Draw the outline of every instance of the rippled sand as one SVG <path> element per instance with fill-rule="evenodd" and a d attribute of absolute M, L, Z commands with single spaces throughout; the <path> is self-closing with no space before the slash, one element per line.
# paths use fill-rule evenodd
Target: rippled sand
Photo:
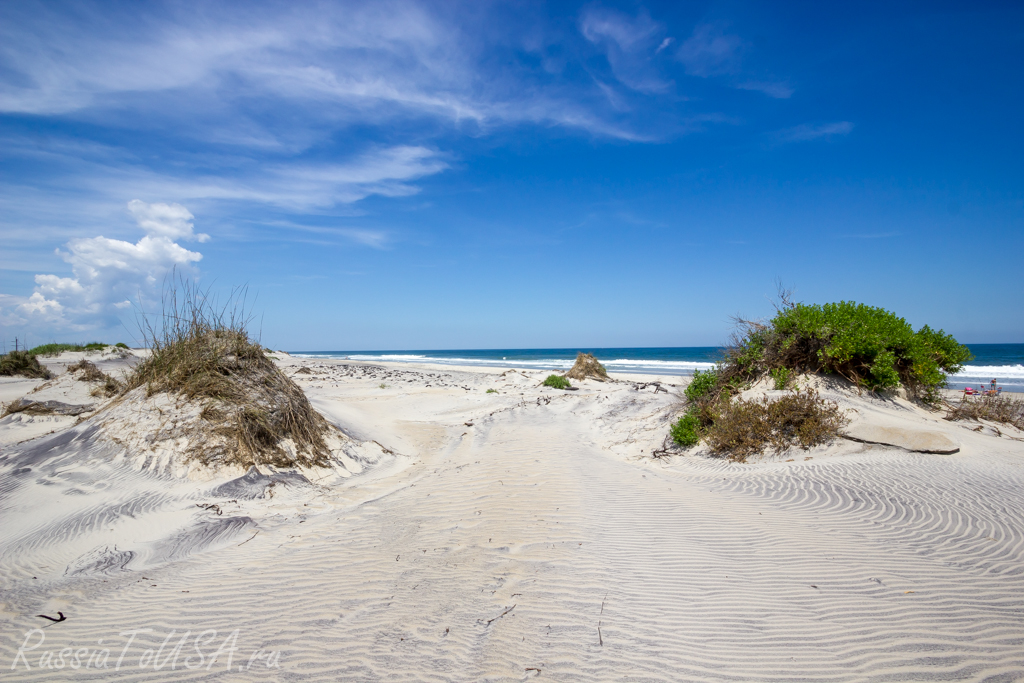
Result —
<path fill-rule="evenodd" d="M 9 466 L 29 445 L 4 450 L 2 494 L 0 668 L 6 680 L 302 680 L 477 681 L 481 680 L 840 681 L 1024 680 L 1024 442 L 963 430 L 960 454 L 918 454 L 860 443 L 743 465 L 690 456 L 651 459 L 676 405 L 678 387 L 586 383 L 578 393 L 538 388 L 541 375 L 323 364 L 301 380 L 314 403 L 355 438 L 377 440 L 395 456 L 334 489 L 276 484 L 272 496 L 246 500 L 213 493 L 224 482 L 182 482 L 117 467 L 83 431 L 15 477 Z M 112 648 L 108 669 L 38 669 L 44 650 Z M 45 629 L 45 642 L 10 670 L 26 632 L 60 610 L 68 619 Z M 124 564 L 90 565 L 87 558 L 123 557 L 101 547 L 102 528 L 112 529 L 107 545 L 135 555 Z M 206 669 L 211 653 L 238 628 L 230 673 L 224 653 Z M 195 669 L 194 637 L 209 628 L 202 667 Z M 131 629 L 143 629 L 116 672 L 112 669 Z M 49 491 L 34 523 L 24 518 L 42 488 Z M 155 668 L 188 631 L 179 658 Z M 147 647 L 156 650 L 173 630 L 168 646 L 140 668 Z"/>

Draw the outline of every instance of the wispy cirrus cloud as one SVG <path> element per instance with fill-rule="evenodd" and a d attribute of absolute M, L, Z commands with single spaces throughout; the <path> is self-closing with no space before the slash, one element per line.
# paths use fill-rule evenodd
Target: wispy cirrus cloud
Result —
<path fill-rule="evenodd" d="M 672 83 L 660 77 L 653 61 L 671 42 L 671 37 L 661 38 L 665 30 L 663 25 L 652 20 L 645 10 L 634 17 L 606 8 L 591 6 L 584 10 L 580 19 L 580 31 L 587 40 L 602 47 L 614 74 L 618 80 L 631 89 L 647 93 L 665 92 Z"/>
<path fill-rule="evenodd" d="M 783 82 L 767 81 L 745 81 L 734 85 L 737 89 L 761 92 L 770 97 L 778 99 L 787 99 L 792 96 L 794 92 L 794 88 L 788 84 Z"/>
<path fill-rule="evenodd" d="M 775 144 L 783 144 L 810 141 L 822 139 L 831 139 L 835 137 L 848 135 L 854 129 L 854 123 L 846 121 L 818 124 L 803 124 L 777 131 L 770 136 Z"/>
<path fill-rule="evenodd" d="M 690 37 L 681 45 L 677 53 L 677 58 L 684 64 L 687 74 L 702 77 L 709 77 L 735 73 L 739 70 L 741 55 L 745 45 L 738 35 L 728 33 L 722 25 L 713 23 L 704 23 L 697 26 Z"/>

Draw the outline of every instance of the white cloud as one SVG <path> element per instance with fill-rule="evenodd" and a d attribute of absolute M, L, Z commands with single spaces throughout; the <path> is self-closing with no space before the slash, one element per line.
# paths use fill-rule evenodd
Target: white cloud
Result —
<path fill-rule="evenodd" d="M 192 221 L 194 217 L 185 207 L 178 204 L 169 204 L 161 203 L 147 204 L 139 200 L 133 200 L 128 203 L 128 210 L 136 219 L 140 227 L 149 235 L 166 237 L 172 240 L 179 239 L 191 240 L 195 239 L 202 243 L 210 238 L 205 234 L 194 234 Z"/>
<path fill-rule="evenodd" d="M 29 323 L 37 328 L 44 327 L 55 330 L 88 330 L 116 324 L 119 313 L 139 299 L 151 299 L 161 285 L 164 278 L 174 269 L 188 270 L 201 260 L 202 254 L 184 248 L 173 240 L 205 240 L 207 236 L 192 233 L 192 214 L 180 204 L 149 204 L 134 199 L 127 207 L 146 234 L 135 243 L 98 236 L 71 240 L 58 255 L 71 265 L 73 277 L 62 277 L 51 274 L 35 275 L 35 290 L 30 297 L 9 308 L 3 320 L 9 324 Z"/>
<path fill-rule="evenodd" d="M 409 1 L 328 3 L 310 11 L 295 6 L 252 4 L 243 19 L 232 10 L 214 5 L 149 6 L 142 12 L 121 13 L 85 2 L 74 15 L 48 5 L 24 3 L 7 8 L 7 19 L 0 22 L 0 68 L 8 74 L 0 80 L 0 111 L 48 115 L 64 113 L 93 118 L 101 113 L 141 111 L 148 117 L 189 121 L 192 135 L 246 146 L 309 145 L 319 129 L 416 117 L 440 118 L 482 126 L 524 122 L 550 123 L 615 137 L 620 130 L 582 103 L 579 87 L 563 82 L 535 83 L 528 69 L 512 61 L 481 63 L 481 52 L 496 47 L 467 14 L 458 22 L 442 8 Z M 654 25 L 644 14 L 616 31 L 611 23 L 599 29 L 618 44 L 629 46 Z M 250 103 L 261 111 L 267 102 L 290 105 L 289 126 L 274 125 L 264 116 L 248 116 Z M 522 45 L 503 46 L 515 53 Z"/>
<path fill-rule="evenodd" d="M 617 79 L 625 85 L 635 90 L 648 93 L 663 92 L 671 84 L 660 77 L 651 61 L 658 54 L 672 41 L 670 37 L 658 42 L 657 37 L 665 30 L 662 25 L 654 21 L 644 11 L 635 17 L 630 17 L 619 12 L 591 6 L 581 16 L 580 31 L 587 40 L 604 48 L 610 66 Z"/>
<path fill-rule="evenodd" d="M 841 121 L 824 124 L 803 124 L 775 132 L 772 136 L 777 144 L 808 141 L 820 139 L 829 139 L 836 136 L 846 136 L 852 131 L 854 124 L 848 121 Z"/>
<path fill-rule="evenodd" d="M 708 77 L 735 73 L 739 68 L 740 57 L 744 46 L 742 41 L 738 36 L 726 33 L 720 25 L 706 23 L 697 26 L 691 37 L 680 46 L 677 57 L 684 64 L 687 74 L 700 77 Z"/>
<path fill-rule="evenodd" d="M 794 89 L 789 85 L 785 83 L 770 81 L 749 81 L 740 83 L 735 86 L 738 89 L 744 90 L 757 91 L 776 99 L 787 99 L 792 96 Z"/>

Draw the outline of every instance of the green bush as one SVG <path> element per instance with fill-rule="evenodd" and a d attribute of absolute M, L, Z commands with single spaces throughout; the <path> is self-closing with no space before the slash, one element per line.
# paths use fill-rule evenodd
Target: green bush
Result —
<path fill-rule="evenodd" d="M 692 408 L 670 427 L 670 433 L 671 437 L 676 444 L 683 447 L 690 447 L 694 446 L 699 442 L 703 432 L 703 427 L 696 408 Z"/>
<path fill-rule="evenodd" d="M 552 374 L 547 377 L 542 384 L 546 386 L 562 390 L 571 388 L 571 384 L 565 377 Z"/>
<path fill-rule="evenodd" d="M 705 371 L 697 370 L 694 373 L 693 378 L 684 391 L 686 398 L 691 402 L 696 402 L 710 393 L 715 389 L 718 383 L 718 376 L 714 368 Z"/>
<path fill-rule="evenodd" d="M 684 392 L 688 405 L 686 414 L 671 427 L 671 438 L 680 445 L 690 446 L 705 438 L 714 453 L 732 452 L 737 459 L 773 445 L 777 450 L 796 444 L 805 448 L 833 437 L 845 419 L 833 405 L 815 396 L 800 394 L 772 401 L 755 402 L 732 399 L 745 387 L 769 375 L 776 390 L 786 389 L 796 373 L 836 374 L 872 391 L 905 387 L 910 395 L 932 404 L 941 398 L 939 390 L 946 385 L 947 374 L 959 372 L 971 356 L 969 350 L 943 331 L 924 326 L 916 331 L 903 319 L 884 309 L 848 301 L 821 305 L 791 304 L 785 297 L 775 317 L 766 323 L 739 320 L 740 328 L 724 358 L 713 370 L 696 372 Z"/>
<path fill-rule="evenodd" d="M 125 349 L 129 349 L 130 347 L 122 342 L 118 342 L 115 346 L 117 348 Z"/>
<path fill-rule="evenodd" d="M 901 385 L 922 398 L 934 397 L 938 389 L 946 384 L 947 373 L 957 373 L 971 357 L 969 350 L 949 335 L 925 326 L 915 332 L 907 321 L 884 309 L 851 302 L 841 302 L 822 305 L 793 304 L 785 307 L 766 325 L 750 324 L 727 360 L 726 378 L 738 377 L 750 381 L 777 368 L 784 368 L 798 372 L 835 373 L 871 390 L 895 389 Z"/>

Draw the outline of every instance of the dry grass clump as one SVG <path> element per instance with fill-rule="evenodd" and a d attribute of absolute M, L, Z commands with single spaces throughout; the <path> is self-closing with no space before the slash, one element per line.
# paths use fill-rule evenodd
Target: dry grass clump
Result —
<path fill-rule="evenodd" d="M 766 395 L 759 400 L 738 399 L 717 404 L 715 417 L 705 434 L 706 441 L 712 453 L 728 456 L 732 460 L 743 463 L 749 455 L 760 453 L 770 448 L 778 453 L 795 446 L 805 449 L 827 443 L 837 437 L 840 429 L 848 423 L 836 403 L 823 399 L 813 390 L 797 391 L 771 401 Z"/>
<path fill-rule="evenodd" d="M 965 397 L 955 404 L 947 404 L 947 412 L 944 419 L 951 421 L 966 420 L 986 420 L 1010 425 L 1024 431 L 1024 398 L 1005 395 L 997 396 L 983 396 L 975 398 Z"/>
<path fill-rule="evenodd" d="M 90 361 L 84 359 L 76 363 L 67 367 L 68 373 L 80 373 L 77 379 L 88 382 L 99 382 L 100 384 L 89 393 L 94 396 L 112 397 L 120 393 L 123 388 L 121 382 L 109 375 L 101 371 Z"/>
<path fill-rule="evenodd" d="M 162 391 L 205 403 L 200 417 L 216 438 L 210 439 L 191 455 L 206 464 L 218 463 L 244 465 L 268 464 L 278 467 L 305 466 L 327 466 L 330 452 L 324 438 L 331 425 L 311 406 L 301 389 L 268 359 L 263 348 L 249 337 L 246 317 L 237 304 L 238 297 L 231 297 L 236 305 L 217 310 L 204 291 L 184 281 L 165 294 L 161 329 L 154 329 L 144 317 L 140 326 L 152 354 L 138 365 L 127 379 L 125 392 L 144 386 L 149 397 Z M 282 444 L 289 438 L 294 448 L 286 449 Z"/>
<path fill-rule="evenodd" d="M 579 380 L 592 379 L 603 382 L 609 380 L 607 372 L 604 366 L 592 354 L 579 352 L 576 360 L 572 368 L 567 372 L 565 376 L 571 379 Z"/>
<path fill-rule="evenodd" d="M 52 375 L 49 370 L 40 364 L 35 354 L 24 351 L 12 351 L 0 357 L 0 376 L 21 376 L 30 378 L 51 379 Z"/>

